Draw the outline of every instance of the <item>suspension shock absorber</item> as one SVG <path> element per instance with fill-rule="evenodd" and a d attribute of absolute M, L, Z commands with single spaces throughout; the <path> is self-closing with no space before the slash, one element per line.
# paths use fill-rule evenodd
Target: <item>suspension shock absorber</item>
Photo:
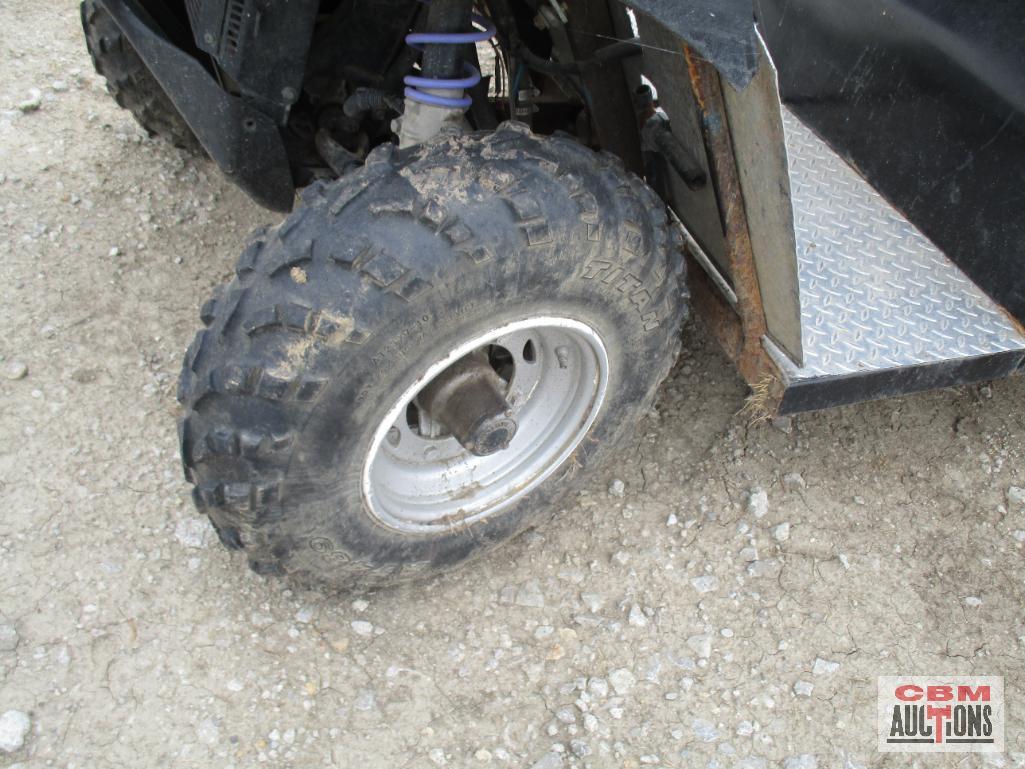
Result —
<path fill-rule="evenodd" d="M 420 75 L 405 76 L 405 109 L 399 133 L 401 148 L 425 142 L 448 126 L 462 127 L 464 113 L 471 106 L 472 98 L 463 92 L 481 82 L 481 74 L 475 66 L 461 57 L 461 47 L 490 39 L 495 35 L 495 28 L 489 19 L 472 12 L 472 0 L 431 0 L 428 12 L 428 31 L 406 35 L 406 44 L 423 52 Z M 471 23 L 481 28 L 465 31 Z"/>

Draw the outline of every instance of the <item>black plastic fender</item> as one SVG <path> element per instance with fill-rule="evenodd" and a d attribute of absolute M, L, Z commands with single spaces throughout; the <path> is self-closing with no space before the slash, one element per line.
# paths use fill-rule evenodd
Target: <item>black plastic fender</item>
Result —
<path fill-rule="evenodd" d="M 230 179 L 261 205 L 276 211 L 287 212 L 292 209 L 295 189 L 283 140 L 274 120 L 237 97 L 227 93 L 198 61 L 166 38 L 138 0 L 99 0 L 116 22 L 165 91 L 210 156 Z"/>

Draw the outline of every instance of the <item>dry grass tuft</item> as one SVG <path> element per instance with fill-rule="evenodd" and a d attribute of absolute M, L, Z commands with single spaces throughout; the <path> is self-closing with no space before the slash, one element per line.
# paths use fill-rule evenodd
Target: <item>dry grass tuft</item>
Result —
<path fill-rule="evenodd" d="M 751 427 L 767 421 L 774 416 L 774 394 L 777 390 L 778 379 L 770 374 L 765 374 L 759 381 L 751 385 L 751 392 L 746 399 L 744 405 L 737 414 L 746 418 Z"/>

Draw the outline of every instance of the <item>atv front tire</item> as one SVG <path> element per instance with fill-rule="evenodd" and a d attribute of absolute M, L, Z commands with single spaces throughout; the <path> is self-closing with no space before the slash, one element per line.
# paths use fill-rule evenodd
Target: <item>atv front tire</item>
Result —
<path fill-rule="evenodd" d="M 186 354 L 178 395 L 186 410 L 180 425 L 182 457 L 198 508 L 209 515 L 225 546 L 244 549 L 254 570 L 346 587 L 368 587 L 443 570 L 487 551 L 557 512 L 559 501 L 589 471 L 620 449 L 675 360 L 686 306 L 681 246 L 657 197 L 610 156 L 601 156 L 567 139 L 537 137 L 511 123 L 492 134 L 471 134 L 400 152 L 389 145 L 374 150 L 362 171 L 305 189 L 301 206 L 278 227 L 258 233 L 238 263 L 237 276 L 202 308 L 202 329 Z M 494 368 L 518 430 L 489 434 L 506 449 L 476 456 L 422 413 L 426 385 L 455 362 L 475 356 Z"/>
<path fill-rule="evenodd" d="M 198 140 L 159 83 L 154 77 L 108 12 L 94 0 L 84 0 L 80 7 L 82 23 L 88 49 L 96 71 L 106 79 L 107 89 L 119 106 L 129 111 L 150 136 L 159 136 L 173 145 L 195 155 L 203 155 L 203 150 Z"/>

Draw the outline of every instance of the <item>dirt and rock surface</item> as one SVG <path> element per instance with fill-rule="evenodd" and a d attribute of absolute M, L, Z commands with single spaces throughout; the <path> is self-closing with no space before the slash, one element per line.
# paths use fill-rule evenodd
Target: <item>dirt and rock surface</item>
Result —
<path fill-rule="evenodd" d="M 987 760 L 993 766 L 1025 766 L 1025 569 L 1025 381 L 1021 378 L 752 426 L 739 414 L 745 391 L 725 359 L 690 325 L 681 362 L 617 467 L 598 477 L 544 529 L 527 534 L 494 557 L 432 582 L 359 596 L 324 596 L 250 574 L 241 558 L 221 549 L 205 521 L 195 516 L 177 458 L 174 389 L 179 362 L 210 288 L 229 274 L 248 230 L 271 219 L 211 167 L 150 139 L 109 101 L 84 52 L 75 4 L 0 2 L 0 294 L 3 306 L 0 381 L 0 766 L 45 767 L 602 767 L 855 767 L 907 765 L 907 757 L 875 753 L 876 677 L 881 674 L 985 674 L 1005 676 L 1008 703 L 1007 754 Z M 922 759 L 920 766 L 981 765 L 950 756 Z"/>

